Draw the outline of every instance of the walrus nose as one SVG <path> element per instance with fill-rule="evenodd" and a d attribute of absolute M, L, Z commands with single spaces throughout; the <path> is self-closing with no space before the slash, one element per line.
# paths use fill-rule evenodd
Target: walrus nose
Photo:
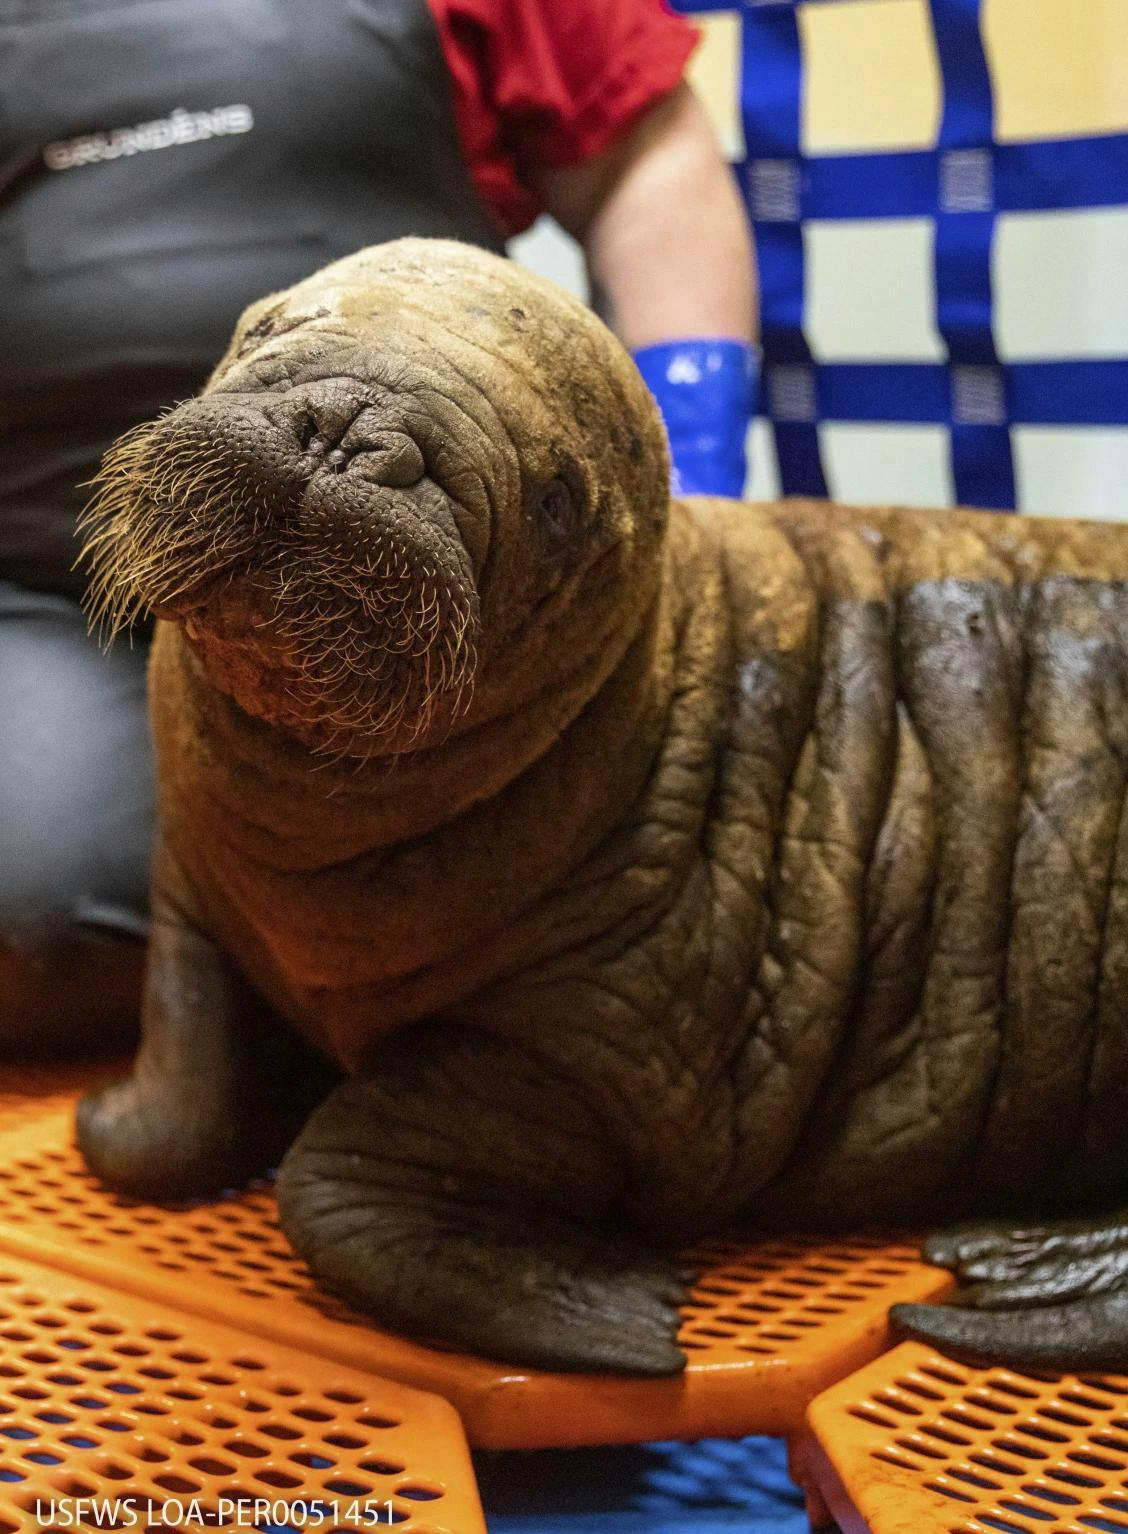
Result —
<path fill-rule="evenodd" d="M 352 422 L 371 404 L 371 399 L 361 386 L 349 379 L 331 378 L 295 387 L 277 400 L 271 400 L 263 411 L 274 426 L 293 434 L 301 452 L 323 457 L 336 450 Z"/>
<path fill-rule="evenodd" d="M 422 478 L 426 469 L 419 447 L 406 432 L 387 426 L 387 405 L 377 406 L 361 387 L 350 380 L 331 379 L 293 391 L 266 411 L 273 424 L 293 432 L 304 472 L 311 475 L 321 470 L 339 474 L 351 466 L 367 480 L 392 488 L 410 487 Z"/>
<path fill-rule="evenodd" d="M 339 446 L 331 447 L 331 440 L 325 433 L 317 433 L 309 442 L 306 451 L 313 458 L 323 458 L 325 467 L 334 472 L 340 472 L 346 465 L 349 455 Z"/>

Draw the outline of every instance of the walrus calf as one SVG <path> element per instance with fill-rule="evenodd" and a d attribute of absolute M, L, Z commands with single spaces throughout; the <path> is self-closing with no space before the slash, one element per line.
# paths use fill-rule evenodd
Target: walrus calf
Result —
<path fill-rule="evenodd" d="M 249 310 L 204 393 L 123 441 L 107 459 L 89 522 L 95 614 L 113 629 L 145 607 L 160 617 L 150 676 L 161 820 L 142 1049 L 133 1078 L 82 1103 L 79 1144 L 98 1175 L 138 1195 L 200 1195 L 283 1159 L 277 1189 L 284 1230 L 323 1281 L 389 1326 L 527 1364 L 664 1374 L 676 1370 L 677 1247 L 721 1225 L 802 1227 L 1056 1213 L 1092 1216 L 1064 1227 L 973 1226 L 934 1240 L 930 1252 L 971 1282 L 967 1307 L 903 1313 L 902 1327 L 966 1354 L 1040 1365 L 1128 1367 L 1128 1226 L 1106 1213 L 1128 1193 L 1128 529 L 1000 516 L 671 500 L 659 416 L 628 356 L 592 314 L 539 278 L 459 244 L 407 240 L 355 255 Z"/>

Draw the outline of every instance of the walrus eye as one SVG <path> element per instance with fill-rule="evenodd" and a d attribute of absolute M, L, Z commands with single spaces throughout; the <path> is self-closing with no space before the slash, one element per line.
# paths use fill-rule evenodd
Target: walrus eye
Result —
<path fill-rule="evenodd" d="M 570 486 L 562 479 L 555 479 L 548 482 L 539 492 L 534 507 L 537 531 L 544 554 L 549 557 L 563 551 L 569 542 L 578 522 L 578 501 Z"/>

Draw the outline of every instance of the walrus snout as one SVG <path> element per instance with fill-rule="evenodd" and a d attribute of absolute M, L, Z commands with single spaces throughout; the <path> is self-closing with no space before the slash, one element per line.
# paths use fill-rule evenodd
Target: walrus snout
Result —
<path fill-rule="evenodd" d="M 475 518 L 443 488 L 441 455 L 433 473 L 425 455 L 436 452 L 423 424 L 420 443 L 408 428 L 404 398 L 378 384 L 346 376 L 299 380 L 289 387 L 217 389 L 185 403 L 120 442 L 107 456 L 86 521 L 92 619 L 110 634 L 144 609 L 182 626 L 186 641 L 215 686 L 230 694 L 246 712 L 294 732 L 318 749 L 360 755 L 405 748 L 430 730 L 449 728 L 469 699 L 475 667 L 478 602 L 475 574 Z"/>
<path fill-rule="evenodd" d="M 139 498 L 151 500 L 171 522 L 197 520 L 214 499 L 219 516 L 234 523 L 234 505 L 260 525 L 292 514 L 309 476 L 302 466 L 302 451 L 291 423 L 272 421 L 258 396 L 216 394 L 187 400 L 152 425 L 144 461 L 134 466 L 134 481 Z"/>
<path fill-rule="evenodd" d="M 332 473 L 359 473 L 370 482 L 392 488 L 408 489 L 420 481 L 427 470 L 420 445 L 396 422 L 393 410 L 356 379 L 330 378 L 292 389 L 280 401 L 270 398 L 263 402 L 263 414 L 276 429 L 290 434 L 290 445 L 300 474 L 308 478 L 322 470 Z"/>
<path fill-rule="evenodd" d="M 329 378 L 291 389 L 284 394 L 218 391 L 185 401 L 153 424 L 136 443 L 128 444 L 123 471 L 136 512 L 145 509 L 150 532 L 170 539 L 181 555 L 193 532 L 208 526 L 210 554 L 226 568 L 225 552 L 238 544 L 241 563 L 268 533 L 348 519 L 358 526 L 371 519 L 374 528 L 388 500 L 377 493 L 413 491 L 428 474 L 423 451 L 398 418 L 394 404 L 353 379 Z M 149 606 L 161 605 L 158 591 L 145 596 Z M 180 596 L 195 595 L 189 587 L 178 587 Z"/>

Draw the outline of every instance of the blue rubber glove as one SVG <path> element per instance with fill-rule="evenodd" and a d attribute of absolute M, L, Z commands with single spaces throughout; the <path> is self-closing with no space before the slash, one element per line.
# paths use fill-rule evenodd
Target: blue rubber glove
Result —
<path fill-rule="evenodd" d="M 758 401 L 759 357 L 756 348 L 734 339 L 682 339 L 646 347 L 634 352 L 634 360 L 658 404 L 666 425 L 674 471 L 672 488 L 675 494 L 711 494 L 740 498 L 746 481 L 746 437 Z"/>

